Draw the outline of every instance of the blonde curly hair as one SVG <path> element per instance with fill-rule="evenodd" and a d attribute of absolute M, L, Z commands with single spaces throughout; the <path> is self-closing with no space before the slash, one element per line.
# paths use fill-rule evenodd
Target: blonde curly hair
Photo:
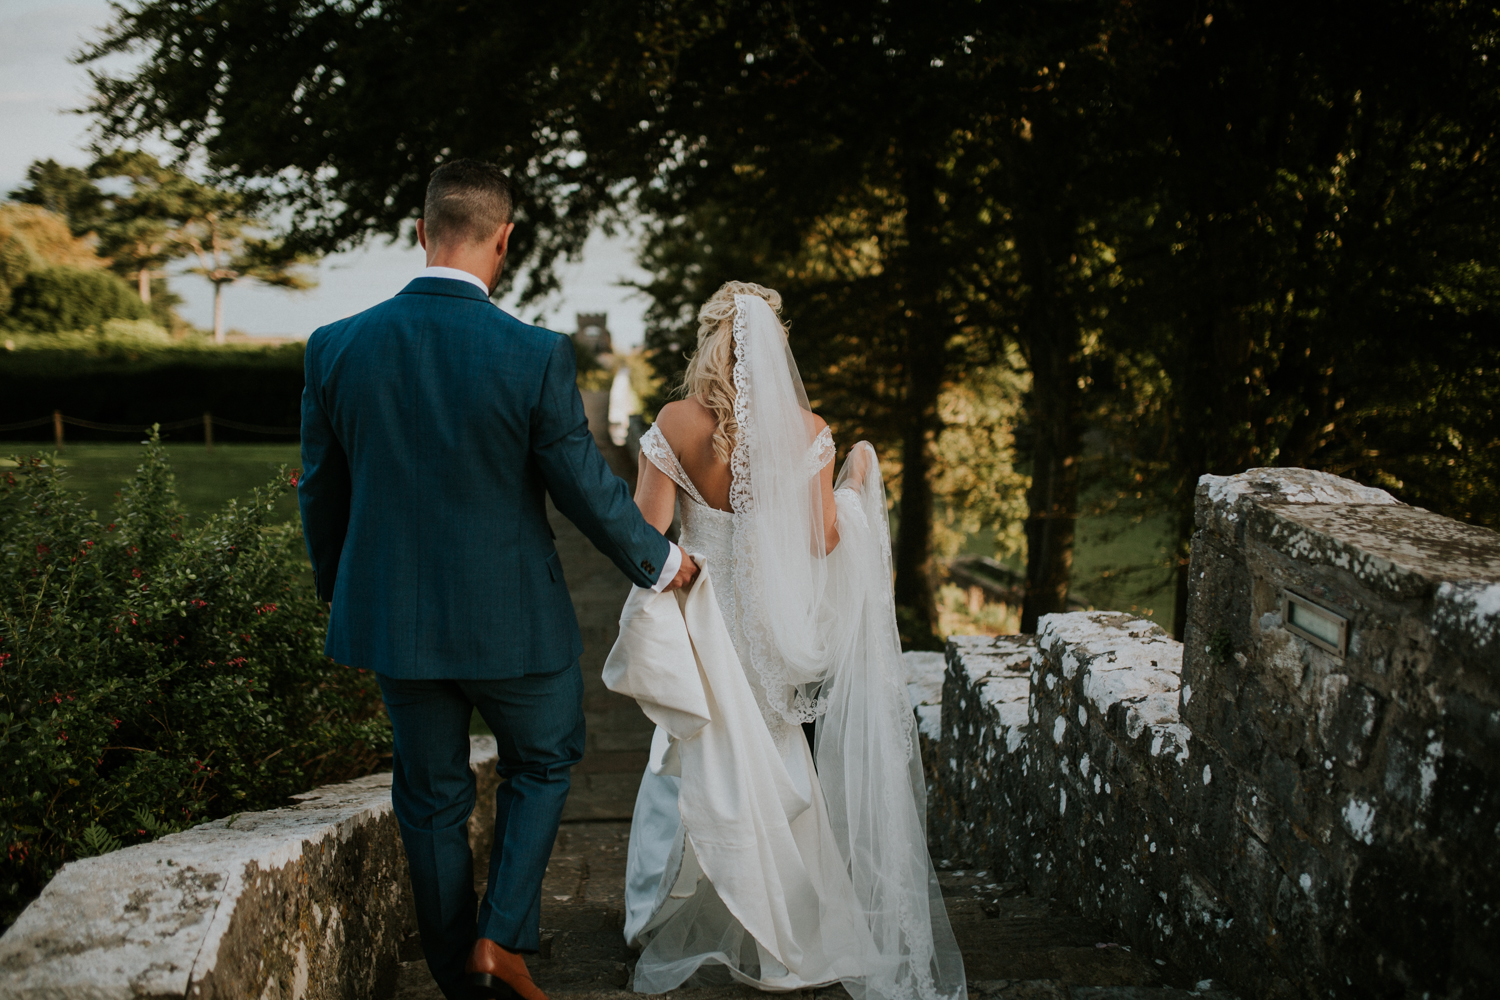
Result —
<path fill-rule="evenodd" d="M 704 303 L 698 313 L 697 348 L 688 362 L 681 389 L 684 397 L 696 396 L 715 415 L 716 425 L 712 440 L 715 456 L 728 464 L 738 431 L 734 410 L 736 395 L 733 377 L 735 358 L 733 338 L 733 323 L 736 295 L 755 295 L 765 300 L 776 315 L 780 313 L 782 302 L 779 292 L 754 283 L 729 280 Z"/>

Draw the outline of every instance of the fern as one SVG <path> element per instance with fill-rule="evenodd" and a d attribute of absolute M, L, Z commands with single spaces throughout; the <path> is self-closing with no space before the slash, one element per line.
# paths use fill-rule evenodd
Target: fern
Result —
<path fill-rule="evenodd" d="M 76 852 L 81 857 L 97 856 L 119 850 L 123 844 L 96 821 L 86 828 L 82 833 Z"/>
<path fill-rule="evenodd" d="M 137 806 L 132 817 L 138 829 L 143 830 L 151 841 L 172 833 L 178 832 L 179 826 L 158 818 L 144 806 Z"/>

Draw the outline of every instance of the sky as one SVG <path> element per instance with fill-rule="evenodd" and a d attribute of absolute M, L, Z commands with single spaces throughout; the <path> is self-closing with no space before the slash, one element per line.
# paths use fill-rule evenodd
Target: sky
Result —
<path fill-rule="evenodd" d="M 91 88 L 87 69 L 69 61 L 111 17 L 107 0 L 0 0 L 0 195 L 19 186 L 31 161 L 49 158 L 80 167 L 88 162 L 88 119 L 67 110 L 85 105 Z M 226 325 L 253 335 L 305 336 L 317 327 L 369 307 L 398 291 L 424 264 L 422 251 L 401 241 L 391 246 L 381 237 L 359 249 L 327 257 L 317 266 L 317 288 L 297 293 L 242 281 L 225 291 Z M 566 333 L 576 329 L 575 312 L 607 312 L 616 348 L 638 345 L 643 337 L 646 299 L 619 284 L 623 280 L 645 280 L 646 274 L 634 263 L 635 243 L 628 234 L 611 237 L 596 232 L 586 243 L 580 260 L 559 267 L 560 293 L 524 311 L 524 318 Z M 190 322 L 203 328 L 212 326 L 212 291 L 207 281 L 191 274 L 173 277 L 171 289 L 186 300 L 180 310 Z M 129 67 L 132 57 L 121 55 L 96 66 L 116 73 Z M 511 300 L 500 305 L 515 311 Z"/>

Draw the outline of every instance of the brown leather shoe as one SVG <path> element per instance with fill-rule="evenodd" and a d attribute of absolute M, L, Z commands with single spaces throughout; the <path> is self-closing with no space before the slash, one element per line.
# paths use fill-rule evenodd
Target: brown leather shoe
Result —
<path fill-rule="evenodd" d="M 497 1000 L 548 1000 L 547 996 L 534 983 L 522 955 L 508 950 L 489 939 L 478 938 L 466 964 L 467 979 L 470 985 L 479 988 L 481 995 Z"/>

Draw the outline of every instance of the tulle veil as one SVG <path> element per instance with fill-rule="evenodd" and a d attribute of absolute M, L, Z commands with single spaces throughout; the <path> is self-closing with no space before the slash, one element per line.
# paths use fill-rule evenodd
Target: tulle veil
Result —
<path fill-rule="evenodd" d="M 736 599 L 743 617 L 751 666 L 772 708 L 790 722 L 816 721 L 815 759 L 831 825 L 875 944 L 865 975 L 844 982 L 855 997 L 964 1000 L 966 989 L 962 963 L 927 850 L 925 785 L 898 637 L 892 589 L 891 551 L 885 492 L 874 447 L 863 441 L 852 448 L 834 487 L 838 544 L 826 552 L 824 513 L 818 470 L 807 458 L 815 422 L 784 329 L 766 300 L 754 295 L 736 295 L 734 329 L 737 438 L 731 456 L 731 506 L 735 516 Z"/>

